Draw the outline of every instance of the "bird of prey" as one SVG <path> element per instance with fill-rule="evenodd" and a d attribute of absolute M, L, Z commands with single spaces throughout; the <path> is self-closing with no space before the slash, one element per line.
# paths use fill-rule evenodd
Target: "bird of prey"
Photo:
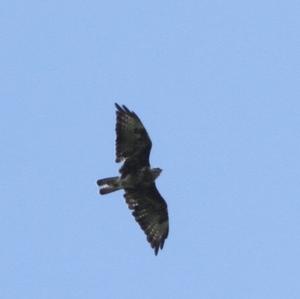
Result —
<path fill-rule="evenodd" d="M 125 191 L 124 196 L 129 209 L 133 210 L 132 214 L 146 235 L 148 241 L 157 256 L 158 250 L 163 248 L 165 240 L 168 236 L 169 226 L 167 204 L 159 192 L 155 184 L 155 180 L 160 174 L 162 170 L 159 168 L 151 168 L 149 159 L 152 143 L 150 138 L 143 124 L 135 112 L 129 110 L 126 106 L 122 105 L 122 107 L 115 103 L 116 109 L 116 162 L 124 162 L 119 171 L 121 175 L 97 180 L 97 184 L 100 188 L 100 194 L 103 195 L 122 189 Z"/>

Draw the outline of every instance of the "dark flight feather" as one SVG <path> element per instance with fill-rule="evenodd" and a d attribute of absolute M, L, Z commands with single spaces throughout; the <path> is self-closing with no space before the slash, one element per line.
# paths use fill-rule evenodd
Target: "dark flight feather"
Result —
<path fill-rule="evenodd" d="M 120 170 L 121 174 L 124 176 L 129 173 L 145 166 L 150 167 L 149 157 L 152 145 L 151 140 L 147 132 L 138 116 L 133 112 L 131 112 L 124 104 L 122 107 L 115 103 L 117 109 L 116 114 L 117 119 L 116 124 L 116 162 L 120 162 L 125 160 L 124 164 Z"/>
<path fill-rule="evenodd" d="M 133 189 L 125 189 L 125 194 L 124 196 L 128 205 L 129 209 L 133 210 L 132 214 L 142 229 L 145 233 L 149 242 L 157 255 L 159 248 L 162 249 L 164 245 L 164 242 L 168 235 L 169 228 L 168 221 L 168 216 L 167 205 L 157 189 L 154 183 L 148 187 Z"/>

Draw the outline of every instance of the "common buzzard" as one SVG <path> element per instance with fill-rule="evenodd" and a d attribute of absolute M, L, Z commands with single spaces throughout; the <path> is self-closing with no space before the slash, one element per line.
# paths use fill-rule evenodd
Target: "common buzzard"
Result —
<path fill-rule="evenodd" d="M 133 210 L 132 214 L 146 235 L 149 242 L 157 255 L 158 251 L 163 248 L 165 240 L 168 236 L 169 226 L 167 204 L 160 194 L 155 185 L 155 181 L 162 171 L 160 168 L 151 168 L 149 159 L 152 143 L 147 132 L 138 116 L 123 105 L 122 107 L 115 103 L 116 109 L 116 162 L 124 162 L 119 171 L 121 175 L 98 180 L 97 184 L 100 188 L 100 194 L 104 195 L 122 189 L 125 191 L 124 196 L 129 209 Z"/>

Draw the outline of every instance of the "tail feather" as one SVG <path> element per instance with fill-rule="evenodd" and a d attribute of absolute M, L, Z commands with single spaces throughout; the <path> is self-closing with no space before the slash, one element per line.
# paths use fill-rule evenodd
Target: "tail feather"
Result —
<path fill-rule="evenodd" d="M 100 188 L 99 193 L 102 195 L 106 194 L 122 189 L 122 187 L 120 183 L 119 177 L 115 176 L 117 177 L 112 177 L 101 179 L 100 178 L 97 182 L 97 185 L 103 188 Z"/>
<path fill-rule="evenodd" d="M 117 182 L 118 178 L 117 176 L 113 177 L 110 177 L 97 180 L 97 184 L 98 186 L 102 186 L 106 184 L 111 185 L 109 184 L 113 184 Z"/>
<path fill-rule="evenodd" d="M 105 188 L 100 188 L 99 192 L 102 196 L 103 195 L 116 191 L 121 189 L 122 188 L 110 187 L 103 187 Z"/>

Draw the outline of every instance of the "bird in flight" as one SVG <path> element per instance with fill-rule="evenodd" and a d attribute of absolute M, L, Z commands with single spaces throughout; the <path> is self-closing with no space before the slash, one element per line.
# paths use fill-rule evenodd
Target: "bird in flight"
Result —
<path fill-rule="evenodd" d="M 102 195 L 123 189 L 125 200 L 135 219 L 145 233 L 149 242 L 157 256 L 158 250 L 163 248 L 166 237 L 167 238 L 169 230 L 169 225 L 167 205 L 165 201 L 159 192 L 155 184 L 155 181 L 162 171 L 160 168 L 151 168 L 149 159 L 152 143 L 150 138 L 143 124 L 135 112 L 131 111 L 124 105 L 120 106 L 115 102 L 116 112 L 116 163 L 123 162 L 122 166 L 119 170 L 120 176 L 109 177 L 97 180 L 97 184 L 100 188 L 99 193 Z"/>

